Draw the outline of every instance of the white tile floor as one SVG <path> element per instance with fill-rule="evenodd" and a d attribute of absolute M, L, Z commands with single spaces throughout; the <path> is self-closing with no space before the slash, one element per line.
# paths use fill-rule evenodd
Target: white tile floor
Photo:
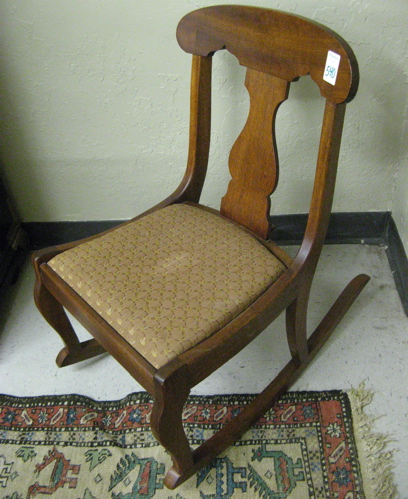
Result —
<path fill-rule="evenodd" d="M 395 441 L 392 445 L 398 451 L 395 455 L 395 479 L 401 498 L 408 499 L 408 395 L 407 390 L 408 368 L 408 319 L 404 314 L 383 248 L 376 246 L 348 245 L 331 245 L 324 248 L 311 298 L 311 309 L 309 320 L 312 329 L 349 279 L 362 271 L 371 275 L 372 279 L 322 351 L 292 389 L 297 390 L 324 390 L 357 388 L 365 380 L 367 387 L 376 393 L 368 412 L 382 417 L 376 421 L 376 430 L 392 435 Z M 34 275 L 28 262 L 17 283 L 11 290 L 1 311 L 0 322 L 0 392 L 20 396 L 51 394 L 78 393 L 102 400 L 117 399 L 142 388 L 108 354 L 61 370 L 56 367 L 54 359 L 61 346 L 59 338 L 36 311 L 32 297 Z M 223 393 L 248 393 L 260 391 L 289 358 L 285 342 L 283 321 L 278 320 L 243 351 L 218 372 L 196 387 L 194 393 L 206 394 Z M 88 336 L 84 330 L 80 329 L 80 336 Z"/>

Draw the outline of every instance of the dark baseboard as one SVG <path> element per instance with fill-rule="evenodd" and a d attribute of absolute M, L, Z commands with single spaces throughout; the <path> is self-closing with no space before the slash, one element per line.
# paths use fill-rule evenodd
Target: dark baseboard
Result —
<path fill-rule="evenodd" d="M 369 244 L 380 244 L 384 242 L 384 238 L 391 215 L 389 212 L 355 212 L 351 213 L 332 213 L 326 238 L 326 244 L 351 244 L 363 242 Z M 307 214 L 294 214 L 292 215 L 281 215 L 272 217 L 272 223 L 275 227 L 271 235 L 272 239 L 282 244 L 298 244 L 302 241 L 307 221 Z"/>
<path fill-rule="evenodd" d="M 24 223 L 23 226 L 29 237 L 30 250 L 35 250 L 43 248 L 62 244 L 82 239 L 105 231 L 121 223 L 123 221 L 88 221 L 72 222 L 34 222 Z"/>
<path fill-rule="evenodd" d="M 388 227 L 391 217 L 390 212 L 357 212 L 353 213 L 335 213 L 331 215 L 329 227 L 325 243 L 332 244 L 355 243 L 381 244 L 385 242 Z M 82 239 L 109 229 L 124 221 L 82 221 L 80 222 L 31 222 L 22 224 L 29 236 L 30 248 L 32 250 Z M 303 214 L 293 214 L 289 215 L 272 216 L 272 223 L 275 228 L 272 233 L 272 238 L 281 244 L 297 244 L 301 242 L 306 227 L 307 215 Z"/>
<path fill-rule="evenodd" d="M 331 215 L 329 227 L 326 239 L 326 244 L 351 244 L 355 243 L 376 244 L 384 244 L 387 248 L 387 254 L 401 300 L 405 311 L 408 317 L 408 259 L 394 221 L 390 212 L 355 212 L 351 213 L 335 213 Z M 22 224 L 29 236 L 30 246 L 32 250 L 65 243 L 87 237 L 109 229 L 122 222 L 120 221 L 92 221 L 88 222 L 33 222 Z M 307 215 L 301 214 L 272 216 L 272 223 L 275 227 L 272 233 L 272 239 L 283 245 L 299 244 L 302 240 L 307 220 Z"/>
<path fill-rule="evenodd" d="M 387 248 L 387 255 L 394 278 L 406 315 L 408 316 L 408 261 L 406 252 L 395 223 L 395 222 L 391 216 L 387 228 L 386 240 Z"/>

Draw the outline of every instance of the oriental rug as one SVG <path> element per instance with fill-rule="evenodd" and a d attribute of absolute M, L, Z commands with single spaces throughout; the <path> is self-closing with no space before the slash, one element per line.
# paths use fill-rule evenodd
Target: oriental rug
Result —
<path fill-rule="evenodd" d="M 35 497 L 79 499 L 134 499 L 138 498 L 193 499 L 233 499 L 240 498 L 285 499 L 345 499 L 372 498 L 364 492 L 361 456 L 356 444 L 350 400 L 344 391 L 324 392 L 292 392 L 283 396 L 237 443 L 174 491 L 164 488 L 163 478 L 171 463 L 169 455 L 156 443 L 149 426 L 152 402 L 147 393 L 134 393 L 119 401 L 101 402 L 77 395 L 22 398 L 0 395 L 0 499 L 29 499 Z M 254 397 L 247 395 L 223 396 L 192 396 L 186 404 L 183 417 L 187 435 L 194 448 L 239 412 Z M 378 497 L 394 497 L 389 491 Z"/>

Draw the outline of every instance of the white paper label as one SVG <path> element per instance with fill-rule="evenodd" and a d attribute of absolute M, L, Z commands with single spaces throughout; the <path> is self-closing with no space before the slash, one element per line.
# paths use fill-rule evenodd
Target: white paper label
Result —
<path fill-rule="evenodd" d="M 335 86 L 336 79 L 341 57 L 340 55 L 329 50 L 326 61 L 325 71 L 324 69 L 323 79 L 329 83 Z"/>

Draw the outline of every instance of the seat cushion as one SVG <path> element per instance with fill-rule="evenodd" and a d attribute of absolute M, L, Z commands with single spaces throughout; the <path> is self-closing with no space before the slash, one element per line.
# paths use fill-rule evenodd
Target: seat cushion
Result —
<path fill-rule="evenodd" d="M 134 348 L 155 368 L 159 368 L 176 356 L 196 345 L 224 326 L 258 298 L 285 270 L 285 265 L 259 241 L 235 224 L 215 214 L 191 205 L 178 204 L 167 207 L 121 227 L 107 234 L 59 254 L 48 262 L 49 266 Z"/>

